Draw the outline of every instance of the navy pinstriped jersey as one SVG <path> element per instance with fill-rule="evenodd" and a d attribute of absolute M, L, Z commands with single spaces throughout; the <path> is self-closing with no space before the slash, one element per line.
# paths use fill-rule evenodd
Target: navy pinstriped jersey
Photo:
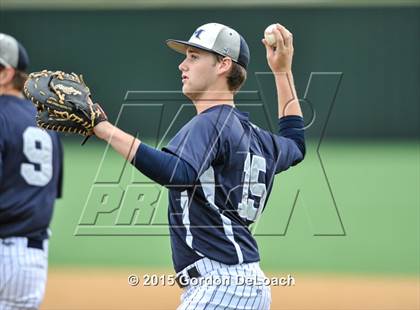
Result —
<path fill-rule="evenodd" d="M 272 187 L 274 175 L 286 169 L 302 158 L 302 154 L 292 140 L 271 133 L 259 128 L 249 121 L 248 114 L 228 105 L 219 105 L 206 110 L 189 121 L 176 135 L 163 150 L 174 154 L 186 161 L 192 166 L 199 176 L 195 186 L 169 190 L 169 220 L 173 261 L 176 273 L 204 256 L 226 264 L 246 263 L 259 261 L 258 247 L 248 227 L 257 218 L 264 208 Z"/>
<path fill-rule="evenodd" d="M 54 202 L 57 197 L 61 195 L 62 155 L 61 143 L 57 134 L 37 127 L 35 119 L 36 109 L 30 101 L 11 96 L 0 96 L 0 238 L 16 236 L 24 236 L 42 240 L 47 238 L 47 230 L 52 216 Z"/>

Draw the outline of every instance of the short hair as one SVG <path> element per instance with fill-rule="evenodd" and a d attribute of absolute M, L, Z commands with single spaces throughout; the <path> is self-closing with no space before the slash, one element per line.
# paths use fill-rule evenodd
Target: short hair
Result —
<path fill-rule="evenodd" d="M 232 66 L 230 71 L 228 74 L 227 78 L 227 82 L 229 90 L 236 94 L 240 89 L 246 80 L 247 76 L 247 72 L 246 69 L 237 63 L 233 61 L 232 62 Z M 221 62 L 224 58 L 224 56 L 214 54 L 217 62 Z"/>
<path fill-rule="evenodd" d="M 28 77 L 28 75 L 26 72 L 18 70 L 16 70 L 13 78 L 12 81 L 13 88 L 14 88 L 19 91 L 23 91 L 24 87 L 24 85 Z"/>
<path fill-rule="evenodd" d="M 15 90 L 22 91 L 23 91 L 24 85 L 28 77 L 28 75 L 26 72 L 16 69 L 15 68 L 15 73 L 11 81 L 12 85 L 12 86 Z M 6 66 L 0 65 L 0 71 L 4 69 L 5 67 Z"/>

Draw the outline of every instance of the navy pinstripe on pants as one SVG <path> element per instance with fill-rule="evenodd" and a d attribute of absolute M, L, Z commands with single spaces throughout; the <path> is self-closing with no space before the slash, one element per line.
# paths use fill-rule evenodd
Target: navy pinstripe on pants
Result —
<path fill-rule="evenodd" d="M 38 309 L 43 299 L 47 277 L 48 241 L 44 240 L 44 250 L 27 247 L 27 238 L 21 237 L 11 237 L 13 238 L 0 239 L 0 310 L 19 310 Z"/>
<path fill-rule="evenodd" d="M 177 310 L 204 309 L 209 310 L 213 309 L 264 310 L 270 309 L 271 299 L 271 292 L 270 287 L 265 285 L 263 281 L 265 276 L 259 266 L 259 263 L 255 263 L 232 265 L 226 265 L 206 258 L 204 258 L 192 264 L 179 273 L 187 276 L 186 270 L 195 265 L 202 277 L 195 279 L 191 279 L 191 283 L 185 290 L 181 297 L 181 304 Z M 238 279 L 250 279 L 249 282 L 242 281 Z"/>

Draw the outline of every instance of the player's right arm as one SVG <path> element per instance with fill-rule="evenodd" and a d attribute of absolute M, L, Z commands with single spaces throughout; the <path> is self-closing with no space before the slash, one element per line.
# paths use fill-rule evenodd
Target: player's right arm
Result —
<path fill-rule="evenodd" d="M 293 47 L 293 35 L 283 26 L 277 23 L 277 27 L 272 31 L 276 38 L 275 49 L 264 39 L 262 41 L 266 49 L 266 55 L 268 64 L 274 75 L 276 85 L 278 101 L 279 132 L 280 136 L 276 140 L 280 155 L 278 158 L 276 173 L 285 170 L 289 167 L 302 161 L 305 155 L 304 124 L 303 117 L 294 83 L 292 71 L 292 64 L 294 48 Z"/>
<path fill-rule="evenodd" d="M 284 116 L 292 115 L 303 116 L 295 88 L 292 70 L 292 63 L 294 50 L 293 43 L 293 35 L 283 26 L 277 23 L 277 27 L 272 31 L 276 38 L 275 48 L 269 45 L 267 41 L 264 38 L 262 41 L 266 49 L 266 55 L 268 64 L 274 75 L 276 84 L 278 100 L 278 117 L 280 118 Z"/>

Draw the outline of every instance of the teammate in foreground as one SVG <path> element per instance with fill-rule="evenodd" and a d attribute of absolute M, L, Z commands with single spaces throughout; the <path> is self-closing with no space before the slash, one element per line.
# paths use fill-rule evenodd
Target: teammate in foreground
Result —
<path fill-rule="evenodd" d="M 298 163 L 304 158 L 305 150 L 302 114 L 293 82 L 292 71 L 293 42 L 291 33 L 278 23 L 273 32 L 276 39 L 275 48 L 263 39 L 266 50 L 268 64 L 274 73 L 278 96 L 279 134 L 270 133 L 259 128 L 251 123 L 247 114 L 235 108 L 233 97 L 246 79 L 246 71 L 250 57 L 247 42 L 234 30 L 221 24 L 211 23 L 199 27 L 188 41 L 168 40 L 167 46 L 186 55 L 180 66 L 183 92 L 194 104 L 198 114 L 182 128 L 162 151 L 155 150 L 104 120 L 94 127 L 95 135 L 111 144 L 113 148 L 135 165 L 140 171 L 155 181 L 169 188 L 169 220 L 173 262 L 180 286 L 185 288 L 179 309 L 269 309 L 271 301 L 270 288 L 260 284 L 265 277 L 259 266 L 259 254 L 256 242 L 248 228 L 262 212 L 272 187 L 274 175 Z M 192 278 L 229 278 L 223 285 L 215 285 L 216 281 L 200 285 L 187 285 Z M 251 285 L 235 285 L 237 277 L 248 277 L 260 281 Z"/>
<path fill-rule="evenodd" d="M 62 148 L 57 134 L 38 128 L 35 120 L 36 110 L 31 102 L 25 99 L 22 94 L 22 88 L 27 76 L 25 72 L 29 62 L 27 54 L 23 46 L 14 38 L 8 35 L 0 33 L 0 310 L 38 309 L 43 299 L 47 277 L 48 235 L 48 228 L 52 215 L 54 202 L 61 194 Z"/>

